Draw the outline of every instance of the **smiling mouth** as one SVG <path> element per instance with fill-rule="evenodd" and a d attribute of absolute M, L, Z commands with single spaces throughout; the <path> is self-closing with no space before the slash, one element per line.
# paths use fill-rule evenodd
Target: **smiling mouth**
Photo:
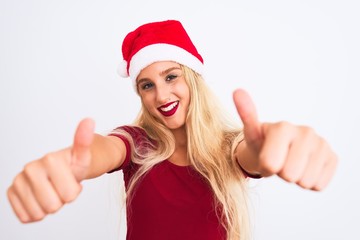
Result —
<path fill-rule="evenodd" d="M 175 102 L 170 103 L 162 106 L 158 108 L 158 109 L 162 115 L 168 117 L 174 115 L 179 105 L 179 101 L 175 101 Z"/>

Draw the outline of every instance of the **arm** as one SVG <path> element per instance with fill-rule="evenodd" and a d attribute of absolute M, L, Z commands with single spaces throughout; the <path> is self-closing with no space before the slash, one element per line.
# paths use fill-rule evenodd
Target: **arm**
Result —
<path fill-rule="evenodd" d="M 15 213 L 21 222 L 26 223 L 42 220 L 48 214 L 58 211 L 63 205 L 72 201 L 78 196 L 82 188 L 80 182 L 85 179 L 97 177 L 121 165 L 125 158 L 126 154 L 125 144 L 119 138 L 94 134 L 94 122 L 89 119 L 85 119 L 79 123 L 74 138 L 73 145 L 69 147 L 56 152 L 49 153 L 37 160 L 28 163 L 24 168 L 15 178 L 7 193 L 9 201 Z"/>
<path fill-rule="evenodd" d="M 88 179 L 97 177 L 103 174 L 111 171 L 111 170 L 119 168 L 125 160 L 126 152 L 126 148 L 124 143 L 119 137 L 109 136 L 103 136 L 98 134 L 94 134 L 94 140 L 91 146 L 91 153 L 92 159 L 90 163 L 89 167 L 84 179 Z"/>
<path fill-rule="evenodd" d="M 269 123 L 262 123 L 258 121 L 255 107 L 251 99 L 245 91 L 241 90 L 234 91 L 234 100 L 237 110 L 244 125 L 244 141 L 240 142 L 235 151 L 235 157 L 241 167 L 250 174 L 266 176 L 271 176 L 275 174 L 288 182 L 295 183 L 306 189 L 321 190 L 326 187 L 334 174 L 337 163 L 337 157 L 329 145 L 324 139 L 317 135 L 313 129 L 305 126 L 296 126 L 287 122 Z"/>

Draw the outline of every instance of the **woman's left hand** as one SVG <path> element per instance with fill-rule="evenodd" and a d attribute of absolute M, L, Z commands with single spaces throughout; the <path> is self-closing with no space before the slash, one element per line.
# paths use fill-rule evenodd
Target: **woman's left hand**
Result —
<path fill-rule="evenodd" d="M 295 183 L 304 189 L 321 190 L 328 185 L 335 171 L 337 163 L 337 157 L 327 142 L 323 138 L 316 134 L 312 128 L 304 126 L 297 126 L 287 122 L 267 123 L 259 122 L 257 116 L 255 107 L 250 97 L 244 90 L 239 89 L 234 92 L 234 102 L 244 126 L 244 136 L 245 140 L 236 152 L 239 163 L 244 169 L 250 173 L 255 173 L 265 177 L 276 174 L 283 179 L 289 182 Z"/>

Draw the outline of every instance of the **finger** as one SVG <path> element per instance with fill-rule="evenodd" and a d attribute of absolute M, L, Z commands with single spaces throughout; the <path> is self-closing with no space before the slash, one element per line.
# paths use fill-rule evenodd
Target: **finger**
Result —
<path fill-rule="evenodd" d="M 50 174 L 43 169 L 48 169 L 42 165 L 47 160 L 47 156 L 39 161 L 35 161 L 27 165 L 24 171 L 24 174 L 28 183 L 37 202 L 43 210 L 45 214 L 54 213 L 63 206 L 63 202 L 58 195 L 50 181 Z M 57 161 L 58 166 L 62 161 Z"/>
<path fill-rule="evenodd" d="M 322 173 L 325 167 L 325 164 L 327 160 L 330 156 L 329 155 L 329 148 L 328 148 L 326 143 L 320 139 L 319 144 L 314 145 L 314 150 L 309 157 L 309 159 L 305 169 L 304 170 L 303 174 L 297 183 L 300 187 L 307 189 L 309 189 L 313 188 L 323 173 Z"/>
<path fill-rule="evenodd" d="M 291 183 L 295 183 L 299 182 L 305 172 L 306 166 L 309 160 L 309 153 L 306 148 L 303 145 L 299 144 L 292 144 L 290 147 L 288 155 L 284 166 L 278 175 L 280 177 L 286 181 Z"/>
<path fill-rule="evenodd" d="M 258 116 L 257 115 L 255 106 L 251 98 L 248 93 L 244 90 L 240 89 L 238 89 L 234 91 L 233 95 L 233 99 L 238 113 L 243 123 L 244 127 L 244 131 L 245 137 L 247 142 L 251 143 L 255 143 L 259 141 L 262 137 L 261 130 L 261 125 L 258 120 Z"/>
<path fill-rule="evenodd" d="M 292 142 L 289 149 L 287 158 L 284 166 L 278 175 L 286 181 L 293 183 L 297 183 L 301 180 L 305 173 L 311 157 L 312 157 L 314 149 L 318 151 L 320 150 L 317 147 L 316 142 L 311 134 L 301 134 L 301 128 L 297 130 L 301 136 L 296 137 Z"/>
<path fill-rule="evenodd" d="M 84 178 L 85 172 L 90 163 L 91 158 L 91 154 L 90 147 L 93 140 L 95 124 L 93 120 L 88 118 L 82 120 L 79 124 L 75 133 L 73 146 L 72 149 L 72 158 L 71 163 L 73 166 L 73 172 L 75 176 L 79 181 Z"/>
<path fill-rule="evenodd" d="M 37 161 L 35 161 L 27 165 L 24 172 L 26 179 L 30 186 L 36 200 L 45 213 L 45 214 L 54 213 L 60 209 L 64 204 L 55 189 L 51 181 L 51 173 L 49 173 L 49 163 L 51 160 L 53 165 L 60 166 L 66 162 L 64 161 L 59 161 L 59 159 L 51 159 L 48 155 L 43 158 Z M 63 182 L 66 184 L 66 181 Z"/>
<path fill-rule="evenodd" d="M 262 148 L 259 154 L 259 165 L 260 171 L 263 176 L 269 176 L 280 173 L 284 166 L 286 161 L 293 138 L 294 134 L 294 128 L 290 124 L 283 122 L 273 124 L 267 124 L 265 127 L 264 134 L 266 137 L 263 143 Z"/>
<path fill-rule="evenodd" d="M 74 140 L 73 149 L 73 156 L 75 155 L 78 160 L 81 160 L 82 158 L 86 158 L 90 149 L 90 146 L 93 140 L 93 136 L 94 132 L 95 124 L 93 120 L 89 118 L 87 118 L 82 120 L 79 124 L 75 133 Z"/>
<path fill-rule="evenodd" d="M 53 199 L 53 203 L 47 203 L 51 206 L 47 206 L 52 210 L 56 210 L 59 209 L 57 199 L 64 203 L 68 203 L 74 200 L 80 193 L 82 188 L 73 173 L 72 170 L 68 164 L 67 165 L 68 161 L 56 161 L 61 158 L 66 159 L 71 159 L 70 151 L 62 150 L 52 155 L 48 155 L 44 161 L 45 166 L 48 171 L 50 182 L 46 182 L 37 186 L 40 195 L 43 188 L 50 188 L 50 184 L 53 189 L 49 193 Z"/>
<path fill-rule="evenodd" d="M 12 187 L 10 187 L 7 193 L 8 199 L 14 212 L 18 218 L 21 222 L 26 223 L 30 221 L 30 217 L 27 212 L 23 205 L 15 193 Z"/>
<path fill-rule="evenodd" d="M 16 178 L 14 182 L 13 189 L 21 204 L 29 217 L 28 222 L 37 221 L 38 221 L 44 218 L 46 214 L 44 212 L 37 201 L 32 191 L 30 186 L 28 184 L 26 178 L 23 174 L 19 174 Z"/>
<path fill-rule="evenodd" d="M 318 191 L 320 191 L 324 189 L 329 183 L 335 173 L 336 167 L 338 163 L 338 160 L 336 155 L 332 153 L 332 154 L 326 163 L 324 167 L 321 175 L 317 182 L 313 188 L 313 190 Z"/>

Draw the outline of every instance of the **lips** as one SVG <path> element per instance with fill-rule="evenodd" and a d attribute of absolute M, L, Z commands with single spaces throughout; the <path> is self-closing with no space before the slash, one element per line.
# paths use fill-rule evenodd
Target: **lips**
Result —
<path fill-rule="evenodd" d="M 168 117 L 174 115 L 177 110 L 179 105 L 179 101 L 173 101 L 175 102 L 171 102 L 167 104 L 163 105 L 158 108 L 159 112 L 164 116 Z"/>

